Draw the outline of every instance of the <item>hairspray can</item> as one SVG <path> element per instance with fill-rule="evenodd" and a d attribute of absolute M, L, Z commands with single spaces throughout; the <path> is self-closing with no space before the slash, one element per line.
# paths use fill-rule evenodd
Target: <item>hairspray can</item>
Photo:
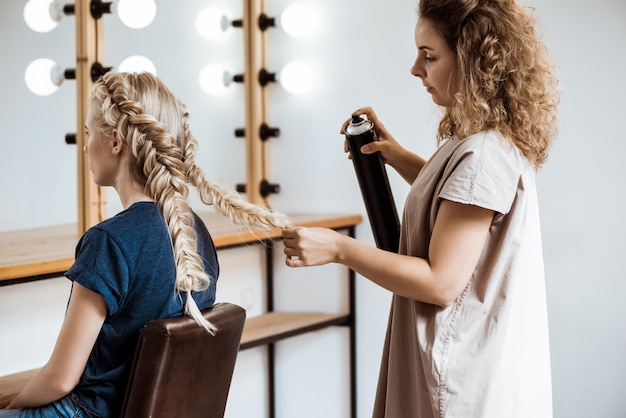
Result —
<path fill-rule="evenodd" d="M 389 183 L 385 165 L 379 153 L 369 154 L 361 153 L 360 148 L 366 144 L 378 140 L 373 122 L 354 115 L 352 120 L 345 130 L 345 134 L 358 181 L 377 247 L 389 251 L 398 252 L 400 224 L 393 196 Z"/>

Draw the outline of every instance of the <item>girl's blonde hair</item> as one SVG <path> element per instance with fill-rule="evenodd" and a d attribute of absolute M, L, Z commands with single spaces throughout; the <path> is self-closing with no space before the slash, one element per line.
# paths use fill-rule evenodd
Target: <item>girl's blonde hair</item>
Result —
<path fill-rule="evenodd" d="M 546 48 L 536 32 L 536 21 L 528 9 L 512 0 L 421 0 L 419 4 L 419 17 L 430 20 L 456 55 L 456 67 L 453 77 L 456 89 L 455 102 L 446 109 L 438 129 L 438 140 L 461 139 L 477 132 L 490 129 L 499 131 L 521 150 L 528 160 L 538 169 L 545 162 L 550 145 L 557 132 L 558 81 Z"/>
<path fill-rule="evenodd" d="M 197 238 L 194 227 L 194 217 L 188 202 L 189 184 L 196 187 L 203 203 L 215 206 L 216 210 L 237 224 L 264 228 L 283 227 L 291 223 L 286 216 L 249 203 L 241 199 L 238 194 L 224 189 L 211 182 L 196 163 L 194 157 L 198 144 L 188 126 L 188 114 L 183 104 L 176 98 L 162 81 L 150 73 L 117 73 L 109 72 L 99 79 L 93 87 L 90 109 L 96 128 L 109 138 L 116 129 L 118 137 L 131 152 L 135 160 L 133 168 L 136 180 L 145 185 L 145 193 L 154 199 L 165 220 L 171 238 L 176 269 L 175 287 L 178 293 L 186 295 L 185 313 L 193 318 L 209 332 L 214 333 L 215 329 L 202 315 L 191 295 L 192 291 L 206 290 L 211 284 L 211 279 L 206 273 L 197 249 Z"/>

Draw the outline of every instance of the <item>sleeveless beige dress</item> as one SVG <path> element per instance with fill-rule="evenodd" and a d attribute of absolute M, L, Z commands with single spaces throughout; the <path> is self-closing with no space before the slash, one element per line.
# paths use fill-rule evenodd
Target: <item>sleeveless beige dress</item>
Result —
<path fill-rule="evenodd" d="M 373 415 L 377 418 L 552 418 L 552 402 L 547 313 L 540 228 L 534 170 L 520 151 L 498 133 L 487 130 L 462 140 L 449 140 L 441 146 L 423 168 L 414 183 L 406 200 L 402 223 L 399 253 L 426 258 L 430 239 L 440 205 L 443 199 L 487 208 L 495 212 L 489 235 L 478 264 L 466 288 L 451 306 L 443 308 L 394 295 L 392 302 Z"/>

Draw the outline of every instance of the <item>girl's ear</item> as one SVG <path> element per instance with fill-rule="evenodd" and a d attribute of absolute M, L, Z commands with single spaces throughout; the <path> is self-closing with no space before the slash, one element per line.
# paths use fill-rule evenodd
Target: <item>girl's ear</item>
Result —
<path fill-rule="evenodd" d="M 122 150 L 122 142 L 119 138 L 117 129 L 113 129 L 112 133 L 113 137 L 111 141 L 111 145 L 113 154 L 115 155 L 119 154 Z"/>

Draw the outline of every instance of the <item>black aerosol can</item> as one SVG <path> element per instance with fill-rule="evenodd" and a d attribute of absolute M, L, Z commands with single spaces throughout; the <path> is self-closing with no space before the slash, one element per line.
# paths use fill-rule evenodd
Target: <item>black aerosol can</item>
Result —
<path fill-rule="evenodd" d="M 345 130 L 345 134 L 361 191 L 377 247 L 385 250 L 394 252 L 398 251 L 400 225 L 397 211 L 388 178 L 385 165 L 379 153 L 369 154 L 361 153 L 360 148 L 366 144 L 378 140 L 373 122 L 354 115 L 352 120 Z"/>

